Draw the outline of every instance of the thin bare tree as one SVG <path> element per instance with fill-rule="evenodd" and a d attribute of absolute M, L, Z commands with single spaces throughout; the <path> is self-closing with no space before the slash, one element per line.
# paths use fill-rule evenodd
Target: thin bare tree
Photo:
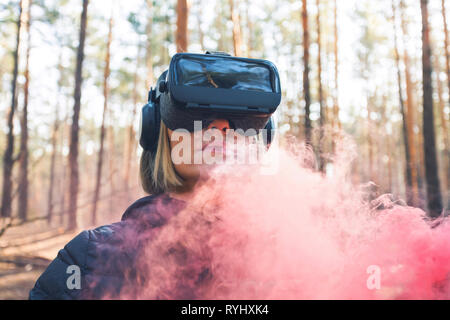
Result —
<path fill-rule="evenodd" d="M 126 187 L 129 188 L 129 179 L 130 175 L 132 158 L 135 154 L 136 148 L 136 144 L 135 131 L 133 125 L 137 113 L 140 97 L 138 90 L 139 80 L 140 82 L 139 73 L 139 67 L 141 63 L 141 51 L 142 47 L 139 43 L 137 50 L 136 64 L 134 73 L 133 88 L 132 94 L 133 102 L 133 107 L 130 121 L 127 132 L 128 132 L 124 147 L 124 157 L 125 161 L 124 172 L 124 182 Z"/>
<path fill-rule="evenodd" d="M 305 129 L 305 139 L 306 143 L 311 144 L 311 132 L 310 107 L 311 101 L 310 94 L 310 90 L 309 73 L 310 69 L 309 64 L 309 34 L 308 17 L 307 0 L 302 0 L 302 15 L 303 37 L 303 48 L 304 52 L 303 57 L 304 66 L 303 79 L 303 91 L 305 103 L 305 117 L 304 121 Z"/>
<path fill-rule="evenodd" d="M 393 21 L 394 33 L 394 51 L 397 73 L 398 91 L 400 110 L 402 117 L 402 127 L 403 139 L 405 150 L 405 163 L 406 193 L 407 198 L 408 202 L 412 203 L 413 202 L 411 190 L 412 190 L 412 175 L 411 173 L 412 169 L 411 164 L 412 164 L 411 160 L 409 143 L 407 125 L 407 118 L 406 114 L 402 86 L 402 78 L 400 66 L 400 56 L 398 48 L 397 28 L 396 19 L 396 6 L 394 0 L 392 0 Z"/>
<path fill-rule="evenodd" d="M 320 124 L 320 132 L 318 144 L 319 152 L 319 170 L 324 173 L 325 167 L 325 159 L 323 156 L 324 136 L 324 132 L 325 116 L 326 112 L 324 104 L 323 90 L 322 77 L 322 65 L 321 56 L 322 52 L 321 37 L 321 33 L 320 4 L 320 0 L 316 0 L 317 13 L 316 17 L 317 37 L 317 42 L 318 50 L 317 54 L 318 74 L 318 95 L 320 111 L 319 126 Z"/>
<path fill-rule="evenodd" d="M 450 92 L 450 53 L 448 48 L 449 46 L 449 41 L 448 30 L 446 14 L 445 0 L 442 0 L 441 2 L 444 31 L 444 52 L 446 59 L 446 66 L 447 80 L 449 92 Z M 450 93 L 449 95 L 449 103 L 450 101 Z"/>
<path fill-rule="evenodd" d="M 146 43 L 146 66 L 147 70 L 146 85 L 146 89 L 149 90 L 154 81 L 153 70 L 153 65 L 152 42 L 152 35 L 153 15 L 154 17 L 153 8 L 153 0 L 146 0 L 147 8 L 147 21 L 146 25 L 145 32 L 147 38 Z"/>
<path fill-rule="evenodd" d="M 55 107 L 54 121 L 52 130 L 51 139 L 51 143 L 52 149 L 50 161 L 50 173 L 49 186 L 47 200 L 47 220 L 49 224 L 52 222 L 54 211 L 53 195 L 54 193 L 55 171 L 57 150 L 57 140 L 58 130 L 60 125 L 59 116 L 61 104 L 58 102 Z M 57 68 L 59 72 L 58 87 L 58 97 L 60 96 L 61 92 L 63 74 L 62 65 L 62 53 L 60 51 L 58 61 L 58 66 Z"/>
<path fill-rule="evenodd" d="M 247 26 L 247 57 L 251 58 L 252 57 L 253 47 L 253 22 L 249 15 L 250 5 L 250 0 L 246 0 L 245 3 L 245 15 Z"/>
<path fill-rule="evenodd" d="M 24 12 L 23 11 L 23 0 L 20 0 L 19 5 L 19 15 L 16 23 L 17 29 L 15 49 L 13 53 L 13 73 L 11 85 L 11 106 L 7 114 L 7 126 L 8 130 L 6 138 L 6 146 L 3 158 L 3 179 L 2 190 L 1 213 L 0 217 L 11 217 L 12 188 L 13 187 L 12 180 L 12 172 L 14 164 L 17 159 L 13 156 L 14 148 L 14 117 L 18 103 L 17 99 L 17 81 L 19 65 L 19 56 L 22 22 Z"/>
<path fill-rule="evenodd" d="M 334 78 L 335 90 L 334 97 L 333 116 L 332 123 L 333 127 L 337 127 L 340 128 L 341 126 L 339 119 L 339 83 L 338 79 L 339 71 L 339 57 L 338 50 L 339 46 L 338 29 L 338 22 L 337 24 L 338 16 L 338 11 L 337 0 L 334 0 L 334 68 Z"/>
<path fill-rule="evenodd" d="M 22 221 L 26 221 L 28 217 L 28 192 L 29 188 L 28 169 L 28 155 L 29 157 L 28 148 L 28 113 L 29 91 L 30 76 L 29 69 L 29 65 L 31 46 L 31 34 L 30 30 L 31 24 L 31 12 L 32 0 L 28 0 L 25 17 L 26 24 L 27 42 L 25 69 L 24 75 L 25 79 L 24 90 L 24 98 L 20 124 L 21 126 L 19 161 L 19 169 L 18 196 L 18 216 Z"/>
<path fill-rule="evenodd" d="M 177 5 L 176 9 L 177 15 L 177 21 L 176 40 L 176 44 L 177 52 L 186 52 L 188 45 L 188 20 L 189 10 L 187 0 L 177 0 Z"/>
<path fill-rule="evenodd" d="M 439 181 L 437 160 L 436 155 L 436 150 L 434 126 L 433 103 L 432 72 L 431 58 L 430 29 L 428 19 L 428 0 L 421 0 L 422 26 L 422 47 L 423 101 L 423 132 L 425 164 L 425 171 L 427 195 L 427 203 L 430 217 L 436 217 L 440 215 L 443 208 Z"/>
<path fill-rule="evenodd" d="M 408 30 L 405 12 L 406 7 L 405 6 L 404 0 L 400 0 L 400 10 L 401 24 L 403 43 L 403 59 L 405 70 L 406 99 L 407 136 L 409 149 L 410 161 L 408 164 L 411 175 L 411 183 L 410 200 L 412 205 L 417 206 L 419 205 L 418 179 L 417 162 L 417 157 L 416 144 L 414 130 L 415 117 L 414 116 L 416 107 L 413 94 L 414 90 L 410 72 L 411 68 L 409 55 L 406 46 L 408 34 Z"/>
<path fill-rule="evenodd" d="M 104 101 L 103 108 L 102 121 L 100 131 L 100 138 L 99 136 L 100 148 L 98 154 L 98 158 L 96 172 L 96 180 L 93 200 L 93 204 L 91 216 L 91 225 L 95 226 L 97 223 L 97 209 L 99 197 L 101 189 L 101 183 L 103 163 L 104 146 L 105 134 L 106 133 L 105 126 L 105 119 L 107 114 L 108 106 L 109 86 L 110 66 L 111 46 L 112 38 L 113 18 L 112 13 L 109 19 L 109 27 L 108 32 L 106 49 L 104 73 L 103 78 L 103 91 Z"/>
<path fill-rule="evenodd" d="M 233 0 L 229 0 L 230 14 L 230 21 L 231 19 L 233 25 L 232 34 L 234 51 L 234 55 L 237 56 L 242 56 L 242 52 L 241 48 L 242 44 L 241 35 L 240 16 L 237 9 L 235 8 Z"/>
<path fill-rule="evenodd" d="M 443 176 L 442 174 L 443 181 L 442 179 L 443 195 L 447 194 L 450 180 L 450 162 L 445 160 L 450 158 L 450 151 L 449 134 L 444 112 L 445 106 L 443 95 L 443 89 L 440 77 L 441 69 L 439 63 L 439 59 L 438 55 L 435 55 L 433 61 L 434 61 L 435 75 L 437 87 L 438 99 L 438 110 L 441 135 L 444 146 L 443 159 L 442 164 L 442 168 Z"/>
<path fill-rule="evenodd" d="M 79 183 L 78 156 L 79 140 L 79 120 L 81 104 L 81 90 L 83 78 L 82 74 L 84 55 L 84 51 L 87 23 L 87 12 L 89 0 L 83 0 L 83 7 L 81 17 L 79 36 L 79 43 L 77 51 L 77 55 L 75 75 L 74 103 L 71 129 L 68 165 L 70 170 L 69 181 L 69 202 L 68 215 L 69 219 L 68 224 L 68 230 L 76 230 L 78 225 L 77 222 L 77 206 Z"/>

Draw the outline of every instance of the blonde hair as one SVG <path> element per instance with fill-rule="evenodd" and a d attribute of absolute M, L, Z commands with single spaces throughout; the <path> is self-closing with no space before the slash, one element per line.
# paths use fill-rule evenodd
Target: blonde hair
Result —
<path fill-rule="evenodd" d="M 167 128 L 163 122 L 161 121 L 157 148 L 155 153 L 150 151 L 144 150 L 141 156 L 140 163 L 140 174 L 141 184 L 145 192 L 149 194 L 158 194 L 173 191 L 178 187 L 183 186 L 183 179 L 176 173 L 171 157 L 171 151 L 169 137 Z"/>

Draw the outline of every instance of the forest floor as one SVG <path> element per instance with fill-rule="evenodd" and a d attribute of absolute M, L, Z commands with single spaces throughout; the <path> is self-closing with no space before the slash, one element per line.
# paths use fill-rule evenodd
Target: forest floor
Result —
<path fill-rule="evenodd" d="M 37 279 L 49 264 L 56 256 L 59 250 L 77 234 L 75 232 L 67 233 L 61 228 L 50 228 L 45 226 L 43 221 L 37 221 L 32 223 L 27 224 L 9 229 L 0 238 L 0 300 L 9 299 L 28 299 L 28 295 Z"/>

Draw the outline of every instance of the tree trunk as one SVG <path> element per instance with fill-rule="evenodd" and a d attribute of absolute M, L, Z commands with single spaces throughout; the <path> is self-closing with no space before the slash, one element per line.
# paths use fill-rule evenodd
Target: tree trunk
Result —
<path fill-rule="evenodd" d="M 200 47 L 201 45 L 201 50 L 203 53 L 207 50 L 205 50 L 204 37 L 204 32 L 201 25 L 202 12 L 202 0 L 198 0 L 196 5 L 197 9 L 196 20 L 198 32 Z"/>
<path fill-rule="evenodd" d="M 59 117 L 59 112 L 61 105 L 59 100 L 55 107 L 55 117 L 52 132 L 51 139 L 52 151 L 50 163 L 50 177 L 47 201 L 47 220 L 49 225 L 52 222 L 54 205 L 53 204 L 53 197 L 55 169 L 56 162 L 57 146 L 57 137 L 60 124 Z M 59 54 L 58 65 L 59 76 L 58 85 L 58 98 L 61 94 L 62 82 L 63 78 L 62 55 L 62 49 Z M 64 210 L 64 205 L 61 210 L 61 214 Z"/>
<path fill-rule="evenodd" d="M 449 106 L 450 104 L 450 53 L 448 48 L 449 44 L 448 29 L 446 16 L 446 12 L 445 1 L 443 0 L 441 1 L 444 29 L 444 54 L 446 58 L 446 69 L 447 81 L 449 96 Z M 447 156 L 446 167 L 447 167 L 446 172 L 446 178 L 447 194 L 450 187 L 450 166 L 448 160 L 450 157 L 450 145 L 449 131 L 444 114 L 444 107 L 445 106 L 441 105 L 440 114 L 444 136 L 445 147 Z M 448 201 L 450 202 L 450 198 Z"/>
<path fill-rule="evenodd" d="M 153 84 L 154 80 L 153 73 L 153 68 L 152 45 L 152 35 L 153 13 L 153 0 L 146 0 L 148 13 L 147 18 L 146 31 L 145 29 L 147 39 L 146 48 L 146 66 L 147 70 L 146 85 L 146 89 L 150 91 L 150 88 Z"/>
<path fill-rule="evenodd" d="M 110 74 L 110 50 L 112 39 L 112 33 L 113 19 L 111 14 L 109 21 L 109 27 L 106 50 L 105 63 L 103 84 L 103 88 L 104 102 L 102 120 L 100 132 L 100 149 L 98 153 L 98 157 L 95 188 L 93 202 L 93 207 L 91 217 L 91 225 L 94 226 L 97 224 L 97 206 L 99 198 L 101 187 L 101 182 L 103 162 L 104 145 L 105 131 L 105 120 L 107 112 L 108 102 L 108 98 L 109 90 L 108 81 Z"/>
<path fill-rule="evenodd" d="M 302 0 L 302 15 L 303 37 L 303 42 L 304 54 L 303 59 L 304 63 L 303 82 L 303 88 L 305 103 L 305 140 L 307 144 L 311 144 L 311 130 L 310 109 L 310 105 L 311 101 L 310 96 L 309 70 L 309 34 L 308 19 L 307 0 Z"/>
<path fill-rule="evenodd" d="M 335 0 L 334 3 L 334 54 L 335 62 L 334 66 L 335 68 L 334 72 L 335 92 L 334 98 L 333 115 L 333 119 L 332 123 L 333 127 L 337 126 L 338 128 L 342 128 L 339 119 L 339 88 L 338 77 L 339 67 L 338 44 L 338 37 L 337 14 L 337 0 Z"/>
<path fill-rule="evenodd" d="M 403 54 L 405 70 L 406 90 L 406 103 L 407 109 L 406 113 L 408 142 L 410 158 L 410 162 L 407 164 L 411 173 L 411 195 L 410 197 L 412 206 L 419 206 L 418 187 L 418 175 L 416 163 L 417 163 L 417 156 L 415 139 L 414 128 L 414 118 L 415 106 L 413 93 L 414 91 L 411 79 L 410 70 L 410 64 L 408 52 L 404 48 Z M 400 0 L 400 8 L 401 24 L 404 47 L 407 41 L 404 39 L 407 37 L 408 33 L 405 16 L 404 17 L 405 6 L 404 1 Z"/>
<path fill-rule="evenodd" d="M 444 52 L 446 59 L 446 66 L 447 80 L 449 92 L 449 104 L 450 102 L 450 53 L 448 48 L 449 46 L 448 28 L 447 25 L 446 13 L 445 0 L 442 0 L 441 4 L 442 8 L 442 12 L 444 28 Z"/>
<path fill-rule="evenodd" d="M 1 211 L 1 217 L 11 217 L 12 187 L 12 172 L 15 160 L 13 157 L 14 147 L 14 124 L 13 120 L 17 105 L 17 88 L 18 66 L 20 43 L 20 36 L 22 24 L 23 8 L 23 1 L 20 0 L 19 5 L 19 14 L 17 23 L 16 46 L 13 55 L 13 62 L 14 60 L 13 74 L 11 86 L 11 95 L 12 97 L 11 106 L 7 116 L 7 124 L 8 130 L 6 140 L 6 147 L 3 158 L 3 177 Z"/>
<path fill-rule="evenodd" d="M 29 72 L 29 60 L 31 48 L 31 36 L 30 32 L 31 18 L 31 10 L 32 0 L 29 0 L 27 4 L 26 21 L 27 45 L 25 70 L 24 98 L 23 107 L 20 124 L 21 123 L 20 147 L 19 156 L 19 174 L 18 197 L 18 216 L 23 221 L 27 221 L 28 207 L 28 192 L 29 186 L 28 181 L 28 111 L 29 89 L 29 83 L 30 79 Z"/>
<path fill-rule="evenodd" d="M 240 18 L 239 13 L 235 10 L 234 5 L 234 0 L 229 0 L 230 12 L 230 18 L 233 24 L 233 33 L 232 31 L 233 37 L 234 56 L 242 56 L 241 45 L 242 44 L 241 37 L 241 33 Z"/>
<path fill-rule="evenodd" d="M 412 203 L 416 200 L 413 199 L 411 191 L 413 186 L 412 183 L 412 169 L 411 165 L 412 163 L 410 153 L 409 139 L 407 127 L 407 119 L 405 111 L 404 101 L 402 87 L 402 80 L 400 66 L 400 57 L 398 47 L 397 33 L 396 16 L 396 9 L 395 5 L 394 0 L 392 0 L 393 19 L 394 33 L 394 50 L 397 73 L 398 91 L 399 98 L 400 112 L 402 116 L 402 127 L 403 139 L 405 150 L 405 166 L 406 170 L 405 174 L 406 178 L 406 196 L 408 203 Z"/>
<path fill-rule="evenodd" d="M 86 33 L 88 0 L 83 0 L 83 7 L 81 17 L 79 37 L 79 44 L 77 52 L 77 60 L 75 74 L 74 106 L 72 121 L 69 154 L 69 168 L 70 172 L 69 179 L 69 203 L 68 214 L 69 218 L 68 225 L 68 230 L 76 230 L 77 226 L 77 205 L 79 181 L 78 162 L 79 127 L 79 119 L 81 103 L 82 70 L 82 68 L 84 57 L 84 49 Z"/>
<path fill-rule="evenodd" d="M 317 28 L 317 39 L 318 51 L 317 55 L 318 73 L 318 93 L 320 112 L 320 117 L 319 121 L 320 127 L 320 134 L 318 143 L 319 149 L 319 170 L 324 173 L 325 167 L 325 158 L 323 157 L 324 133 L 325 116 L 326 112 L 325 113 L 324 105 L 322 81 L 322 73 L 321 50 L 321 31 L 320 8 L 320 0 L 316 0 L 317 12 L 316 20 Z"/>
<path fill-rule="evenodd" d="M 372 114 L 373 103 L 374 97 L 368 97 L 367 102 L 368 113 L 367 122 L 367 139 L 368 153 L 369 175 L 369 179 L 370 181 L 374 181 L 374 167 L 373 163 L 374 163 L 373 139 L 373 134 L 374 126 L 372 122 L 371 114 Z M 376 93 L 373 95 L 376 96 Z"/>
<path fill-rule="evenodd" d="M 443 96 L 443 90 L 441 81 L 439 76 L 440 74 L 440 68 L 438 56 L 434 55 L 435 70 L 436 80 L 438 95 L 438 101 L 439 105 L 438 107 L 438 111 L 441 127 L 442 140 L 444 145 L 442 168 L 443 175 L 442 176 L 443 179 L 442 184 L 443 190 L 443 194 L 446 195 L 448 192 L 450 177 L 450 167 L 449 163 L 450 155 L 449 135 L 444 112 L 445 104 Z M 445 197 L 444 198 L 444 208 L 445 206 Z"/>
<path fill-rule="evenodd" d="M 116 169 L 115 160 L 116 156 L 115 139 L 115 133 L 113 125 L 109 125 L 107 129 L 108 145 L 109 167 L 109 175 L 108 177 L 110 189 L 109 202 L 109 210 L 111 213 L 115 209 L 116 197 L 115 193 L 116 191 L 116 178 L 115 180 L 116 173 Z M 108 114 L 110 119 L 109 123 L 114 123 L 113 114 L 111 109 L 109 109 Z"/>
<path fill-rule="evenodd" d="M 428 0 L 421 0 L 422 26 L 422 60 L 423 82 L 423 134 L 424 144 L 425 166 L 425 174 L 427 185 L 427 201 L 430 217 L 436 217 L 440 215 L 442 210 L 442 201 L 439 182 L 437 161 L 436 156 L 434 125 L 433 112 L 432 81 L 431 51 L 429 35 L 428 12 Z"/>
<path fill-rule="evenodd" d="M 247 29 L 248 27 L 247 34 L 247 57 L 250 58 L 252 57 L 253 49 L 253 23 L 250 18 L 249 13 L 250 3 L 249 5 L 249 0 L 246 0 L 246 9 L 245 13 L 246 15 Z"/>
<path fill-rule="evenodd" d="M 177 23 L 176 40 L 176 44 L 177 52 L 186 52 L 188 45 L 188 13 L 189 9 L 188 7 L 187 0 L 177 0 Z"/>
<path fill-rule="evenodd" d="M 50 225 L 53 217 L 53 197 L 54 181 L 54 177 L 56 157 L 56 144 L 57 140 L 58 122 L 58 106 L 56 107 L 55 118 L 52 133 L 51 139 L 52 151 L 50 163 L 50 179 L 49 183 L 47 207 L 48 208 L 47 215 L 47 220 Z"/>
<path fill-rule="evenodd" d="M 136 114 L 137 113 L 139 97 L 138 92 L 139 73 L 139 69 L 141 58 L 141 47 L 139 44 L 138 48 L 136 62 L 134 77 L 133 92 L 133 106 L 130 124 L 127 131 L 127 137 L 125 141 L 124 154 L 125 163 L 124 170 L 124 180 L 126 188 L 130 187 L 129 186 L 129 179 L 131 168 L 131 160 L 134 156 L 136 141 L 135 135 L 135 131 L 133 125 Z"/>

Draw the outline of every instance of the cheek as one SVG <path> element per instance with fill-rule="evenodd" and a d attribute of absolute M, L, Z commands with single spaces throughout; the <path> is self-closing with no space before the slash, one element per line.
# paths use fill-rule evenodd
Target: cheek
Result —
<path fill-rule="evenodd" d="M 180 150 L 179 154 L 174 154 L 173 155 L 171 151 L 171 157 L 178 156 L 188 161 L 185 162 L 173 161 L 176 172 L 184 179 L 197 179 L 200 175 L 202 166 L 198 164 L 194 164 L 194 138 L 193 133 L 185 134 L 181 135 L 178 140 L 173 141 L 171 138 L 170 141 L 171 150 L 175 149 Z M 169 132 L 169 138 L 173 137 L 172 136 L 171 132 Z M 183 143 L 185 145 L 179 145 Z"/>

